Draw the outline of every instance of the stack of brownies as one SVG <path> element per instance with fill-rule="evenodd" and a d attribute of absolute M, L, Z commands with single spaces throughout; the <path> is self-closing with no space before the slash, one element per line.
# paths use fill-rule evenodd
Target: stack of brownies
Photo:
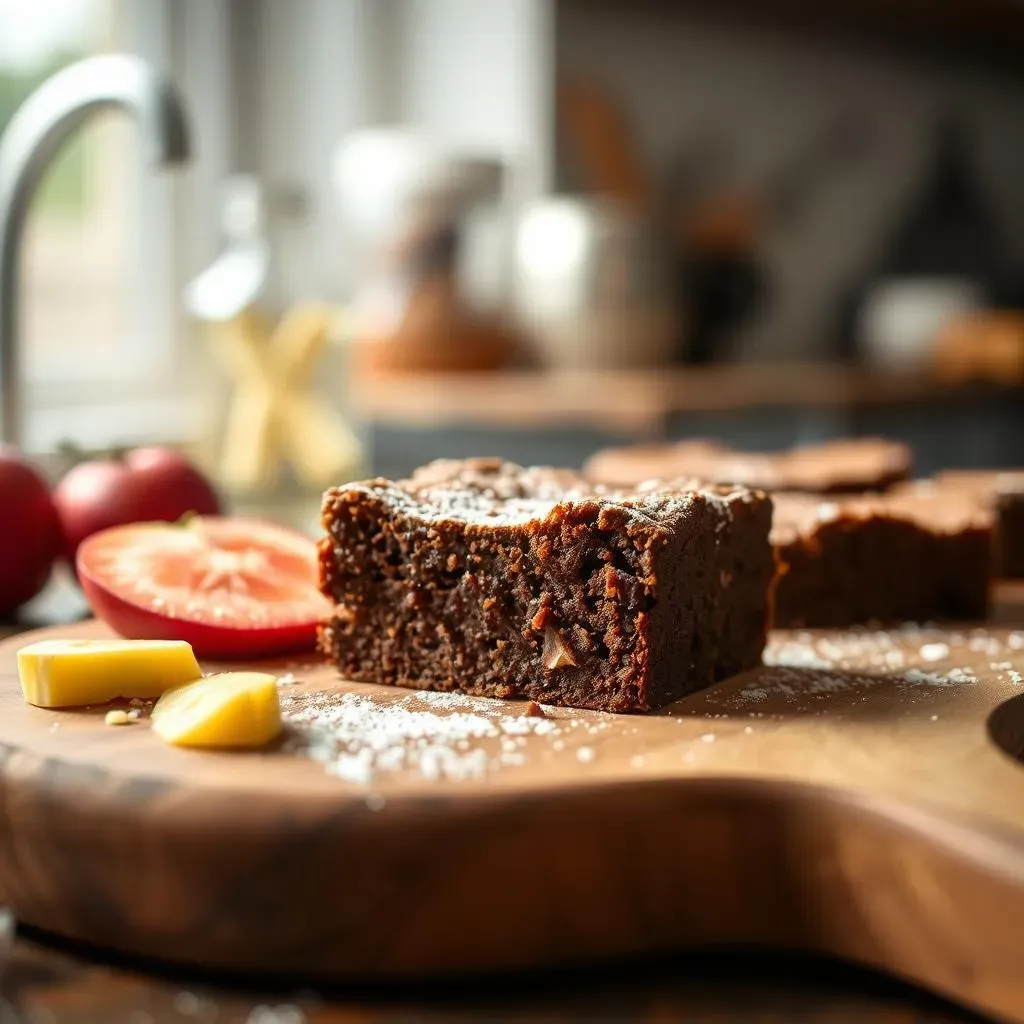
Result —
<path fill-rule="evenodd" d="M 434 462 L 403 481 L 372 480 L 334 488 L 324 497 L 321 584 L 336 610 L 321 630 L 321 647 L 343 675 L 354 680 L 507 697 L 612 711 L 648 711 L 759 663 L 769 626 L 825 626 L 984 618 L 992 569 L 994 517 L 1009 523 L 1007 488 L 988 478 L 911 482 L 911 454 L 904 445 L 871 439 L 839 442 L 770 455 L 751 455 L 708 442 L 601 451 L 579 473 L 543 468 L 526 469 L 494 459 Z M 1004 539 L 1001 557 L 1023 554 Z"/>
<path fill-rule="evenodd" d="M 774 510 L 771 538 L 780 567 L 774 600 L 773 624 L 782 627 L 841 627 L 857 624 L 982 618 L 986 615 L 993 558 L 993 505 L 981 486 L 910 482 L 913 456 L 906 445 L 886 440 L 872 438 L 838 441 L 771 454 L 738 453 L 710 442 L 686 442 L 674 445 L 612 449 L 597 453 L 584 468 L 588 478 L 616 484 L 634 484 L 651 477 L 697 476 L 703 479 L 760 487 L 772 493 Z"/>

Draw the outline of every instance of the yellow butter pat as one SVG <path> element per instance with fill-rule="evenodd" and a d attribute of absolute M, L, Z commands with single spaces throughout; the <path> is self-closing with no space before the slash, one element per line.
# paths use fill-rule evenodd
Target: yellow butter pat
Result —
<path fill-rule="evenodd" d="M 167 742 L 178 746 L 207 748 L 257 748 L 266 745 L 281 733 L 282 725 L 276 677 L 267 673 L 255 672 L 227 672 L 213 675 L 166 692 L 154 706 L 151 717 L 154 731 Z"/>
<path fill-rule="evenodd" d="M 34 705 L 51 708 L 101 704 L 117 698 L 156 698 L 169 689 L 199 678 L 203 674 L 188 642 L 169 640 L 98 640 L 70 639 L 40 641 L 21 648 L 17 654 L 19 675 L 25 700 Z"/>

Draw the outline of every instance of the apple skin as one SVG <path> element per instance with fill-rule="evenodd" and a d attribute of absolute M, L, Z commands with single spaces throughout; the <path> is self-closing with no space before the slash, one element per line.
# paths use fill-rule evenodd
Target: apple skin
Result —
<path fill-rule="evenodd" d="M 231 661 L 276 656 L 315 648 L 319 624 L 330 616 L 334 604 L 320 593 L 318 582 L 318 544 L 310 536 L 273 523 L 252 519 L 217 516 L 194 518 L 182 525 L 149 522 L 118 526 L 88 537 L 77 551 L 77 573 L 92 612 L 122 637 L 137 639 L 175 639 L 189 642 L 197 656 Z M 230 555 L 222 569 L 240 580 L 259 580 L 259 595 L 242 585 L 237 602 L 223 602 L 224 584 L 208 571 L 217 552 Z M 180 535 L 192 530 L 194 542 L 182 547 Z"/>
<path fill-rule="evenodd" d="M 54 490 L 53 499 L 59 516 L 64 539 L 64 551 L 73 566 L 79 545 L 89 536 L 109 527 L 148 521 L 177 521 L 187 514 L 216 515 L 222 511 L 217 494 L 203 475 L 186 457 L 173 450 L 161 448 L 140 448 L 128 452 L 121 460 L 107 459 L 84 462 L 71 469 Z"/>
<path fill-rule="evenodd" d="M 47 583 L 53 566 L 62 551 L 62 535 L 59 521 L 46 481 L 12 448 L 4 446 L 0 448 L 0 618 L 9 619 L 18 608 L 37 595 Z"/>

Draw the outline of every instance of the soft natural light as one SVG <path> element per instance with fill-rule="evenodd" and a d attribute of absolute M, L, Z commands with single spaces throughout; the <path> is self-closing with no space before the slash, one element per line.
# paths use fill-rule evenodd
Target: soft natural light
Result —
<path fill-rule="evenodd" d="M 0 0 L 0 64 L 4 69 L 25 74 L 57 54 L 95 45 L 109 32 L 110 4 L 102 0 Z"/>
<path fill-rule="evenodd" d="M 115 360 L 132 328 L 135 250 L 132 226 L 137 217 L 135 129 L 124 117 L 112 115 L 95 120 L 64 146 L 34 200 L 22 255 L 22 287 L 21 322 L 25 367 L 30 380 L 76 377 L 93 365 L 102 372 L 102 361 Z M 70 62 L 117 46 L 117 14 L 121 6 L 114 0 L 0 0 L 0 131 L 26 97 L 47 77 Z"/>

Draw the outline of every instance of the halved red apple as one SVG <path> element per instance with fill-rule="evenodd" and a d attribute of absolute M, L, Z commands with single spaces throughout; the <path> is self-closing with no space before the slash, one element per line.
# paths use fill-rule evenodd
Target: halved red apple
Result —
<path fill-rule="evenodd" d="M 83 542 L 77 554 L 77 569 L 85 593 L 94 613 L 124 637 L 142 639 L 180 639 L 189 642 L 198 656 L 224 659 L 270 656 L 314 647 L 317 624 L 328 616 L 332 606 L 319 592 L 316 542 L 301 533 L 258 519 L 216 517 L 195 517 L 181 524 L 141 523 L 115 527 L 96 533 Z"/>

